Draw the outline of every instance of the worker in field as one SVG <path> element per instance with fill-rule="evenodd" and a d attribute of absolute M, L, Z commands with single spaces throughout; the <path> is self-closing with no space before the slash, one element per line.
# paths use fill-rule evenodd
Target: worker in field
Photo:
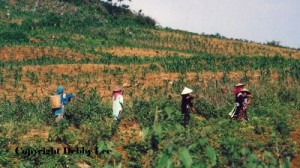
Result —
<path fill-rule="evenodd" d="M 121 117 L 123 110 L 124 105 L 123 92 L 121 87 L 117 85 L 116 84 L 113 88 L 112 98 L 113 102 L 113 108 L 112 106 L 113 112 L 113 121 L 112 130 L 112 134 L 113 136 L 115 132 L 118 128 L 119 122 L 120 124 Z"/>
<path fill-rule="evenodd" d="M 194 112 L 197 113 L 197 111 L 192 102 L 193 100 L 194 99 L 200 97 L 197 95 L 194 97 L 189 94 L 193 92 L 193 90 L 186 87 L 185 87 L 181 94 L 182 100 L 181 105 L 181 109 L 183 117 L 183 123 L 184 127 L 186 127 L 190 119 L 189 109 L 190 110 Z"/>
<path fill-rule="evenodd" d="M 57 122 L 63 119 L 65 111 L 65 107 L 68 103 L 73 97 L 74 95 L 71 93 L 64 93 L 64 88 L 61 86 L 59 86 L 56 91 L 56 94 L 52 96 L 50 96 L 50 100 L 53 114 L 55 115 L 55 121 Z"/>
<path fill-rule="evenodd" d="M 252 103 L 253 99 L 253 98 L 250 91 L 248 89 L 244 88 L 241 91 L 243 99 L 242 107 L 240 113 L 239 111 L 238 120 L 244 120 L 248 121 L 247 109 L 250 104 Z"/>
<path fill-rule="evenodd" d="M 240 83 L 239 83 L 235 85 L 235 91 L 234 89 L 233 93 L 235 96 L 235 103 L 234 107 L 230 113 L 229 114 L 231 118 L 232 119 L 237 119 L 237 118 L 242 107 L 243 99 L 244 101 L 241 91 L 245 85 L 246 84 Z"/>
<path fill-rule="evenodd" d="M 233 92 L 234 95 L 236 95 L 241 92 L 242 89 L 244 88 L 245 84 L 241 83 L 239 83 L 235 85 L 235 90 Z"/>
<path fill-rule="evenodd" d="M 113 119 L 116 120 L 119 118 L 122 113 L 123 109 L 123 105 L 124 101 L 122 93 L 122 88 L 117 85 L 113 87 L 112 100 L 113 98 Z"/>

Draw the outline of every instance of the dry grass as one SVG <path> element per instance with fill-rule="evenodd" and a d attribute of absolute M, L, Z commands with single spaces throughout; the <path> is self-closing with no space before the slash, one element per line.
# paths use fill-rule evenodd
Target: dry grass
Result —
<path fill-rule="evenodd" d="M 188 56 L 192 56 L 192 55 L 187 53 L 181 52 L 177 52 L 165 50 L 161 50 L 147 49 L 140 48 L 120 47 L 113 47 L 115 48 L 102 49 L 103 52 L 106 52 L 111 54 L 115 56 L 128 56 L 149 57 L 157 57 L 172 56 L 176 54 L 182 56 L 186 57 Z"/>
<path fill-rule="evenodd" d="M 30 59 L 39 58 L 43 56 L 51 56 L 64 59 L 68 59 L 79 60 L 85 58 L 89 58 L 91 59 L 96 57 L 94 55 L 88 54 L 84 55 L 78 52 L 75 52 L 69 49 L 62 49 L 55 47 L 52 48 L 48 47 L 44 47 L 24 46 L 8 46 L 4 47 L 0 47 L 0 60 L 5 61 L 21 61 L 25 59 Z M 38 39 L 30 39 L 35 41 Z"/>
<path fill-rule="evenodd" d="M 133 90 L 136 95 L 140 94 L 141 90 L 156 87 L 165 88 L 165 89 L 173 83 L 178 81 L 180 77 L 180 73 L 155 72 L 149 72 L 143 75 L 141 72 L 146 65 L 137 65 L 127 66 L 113 65 L 89 64 L 74 64 L 70 65 L 58 65 L 36 66 L 22 66 L 22 72 L 23 76 L 16 89 L 13 85 L 15 80 L 11 78 L 6 78 L 4 85 L 0 89 L 2 95 L 6 95 L 8 99 L 14 99 L 16 94 L 18 95 L 32 101 L 49 95 L 54 93 L 58 85 L 63 85 L 67 90 L 67 92 L 75 92 L 81 89 L 88 90 L 92 88 L 96 88 L 100 96 L 106 100 L 111 98 L 111 92 L 110 87 L 114 84 L 118 84 L 123 85 L 127 93 Z M 191 72 L 186 74 L 186 82 L 202 86 L 200 87 L 209 87 L 211 81 L 220 81 L 225 74 L 222 72 L 204 72 L 200 74 L 200 81 L 197 77 L 198 73 Z M 239 81 L 242 76 L 244 76 L 244 72 L 240 71 L 232 71 L 227 74 L 228 79 L 235 81 Z M 259 82 L 260 75 L 260 71 L 250 71 L 246 74 L 250 79 L 249 83 L 255 83 Z M 35 73 L 38 77 L 38 83 L 33 83 L 30 78 L 25 76 L 28 71 Z M 271 71 L 270 82 L 275 82 L 278 80 L 279 76 L 276 71 Z M 113 70 L 120 67 L 121 73 L 116 76 L 112 73 L 103 72 L 103 69 L 109 70 Z M 52 72 L 53 79 L 49 79 L 47 73 Z M 4 76 L 7 76 L 9 70 L 4 70 Z M 131 79 L 135 76 L 134 80 Z M 123 72 L 127 70 L 129 72 Z"/>

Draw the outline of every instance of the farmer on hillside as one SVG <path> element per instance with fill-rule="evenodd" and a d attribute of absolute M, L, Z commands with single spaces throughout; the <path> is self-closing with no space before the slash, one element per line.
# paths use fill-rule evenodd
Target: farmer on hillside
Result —
<path fill-rule="evenodd" d="M 71 93 L 64 93 L 64 88 L 61 86 L 59 86 L 56 91 L 56 93 L 55 95 L 50 97 L 51 101 L 52 111 L 54 113 L 56 122 L 60 121 L 64 116 L 65 110 L 65 105 L 73 98 L 73 94 Z"/>
<path fill-rule="evenodd" d="M 122 93 L 122 91 L 121 87 L 120 87 L 116 85 L 116 86 L 113 87 L 112 100 L 113 98 L 113 123 L 112 130 L 112 134 L 113 136 L 118 127 L 119 123 L 121 119 L 121 115 L 123 110 L 123 105 L 124 101 Z"/>
<path fill-rule="evenodd" d="M 238 116 L 238 120 L 244 120 L 248 121 L 247 110 L 248 105 L 250 105 L 253 99 L 252 98 L 251 93 L 248 89 L 244 88 L 241 91 L 243 99 L 243 103 L 242 108 Z"/>
<path fill-rule="evenodd" d="M 235 85 L 236 89 L 233 92 L 233 93 L 235 96 L 235 104 L 233 109 L 229 114 L 231 117 L 231 119 L 237 119 L 237 118 L 242 107 L 243 101 L 244 99 L 242 95 L 241 91 L 245 85 L 246 84 L 240 83 L 239 83 Z"/>
<path fill-rule="evenodd" d="M 189 110 L 191 110 L 196 113 L 197 111 L 195 107 L 193 105 L 192 100 L 195 98 L 189 94 L 193 92 L 193 90 L 186 87 L 185 87 L 181 94 L 182 98 L 181 109 L 183 117 L 183 124 L 185 128 L 188 123 L 190 119 Z M 194 97 L 196 98 L 199 96 Z"/>
<path fill-rule="evenodd" d="M 113 87 L 113 98 L 112 96 L 113 100 L 113 119 L 115 120 L 119 119 L 121 114 L 123 110 L 123 103 L 124 99 L 123 101 L 122 89 L 118 86 L 117 85 Z"/>

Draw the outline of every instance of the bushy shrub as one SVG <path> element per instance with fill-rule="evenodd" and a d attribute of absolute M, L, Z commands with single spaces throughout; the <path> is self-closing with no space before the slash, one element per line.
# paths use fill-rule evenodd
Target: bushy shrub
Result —
<path fill-rule="evenodd" d="M 137 15 L 139 16 L 135 17 L 135 21 L 140 24 L 145 26 L 154 27 L 156 26 L 156 21 L 150 17 L 149 16 Z"/>

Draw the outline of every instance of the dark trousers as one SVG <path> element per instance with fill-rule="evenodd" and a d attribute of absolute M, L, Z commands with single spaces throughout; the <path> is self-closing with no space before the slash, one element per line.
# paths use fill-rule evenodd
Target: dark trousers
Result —
<path fill-rule="evenodd" d="M 242 108 L 239 106 L 236 108 L 236 110 L 232 118 L 233 119 L 238 119 L 238 117 L 240 114 Z"/>
<path fill-rule="evenodd" d="M 189 112 L 186 112 L 182 114 L 183 116 L 183 126 L 186 127 L 189 122 L 190 118 Z"/>

